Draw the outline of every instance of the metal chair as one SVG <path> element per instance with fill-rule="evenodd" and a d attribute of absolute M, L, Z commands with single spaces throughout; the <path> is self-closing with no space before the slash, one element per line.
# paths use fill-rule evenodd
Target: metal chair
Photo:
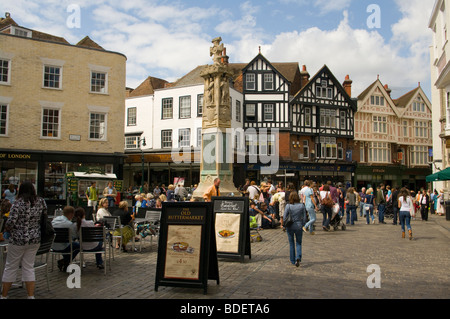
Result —
<path fill-rule="evenodd" d="M 108 243 L 106 239 L 106 231 L 105 227 L 81 227 L 80 232 L 80 259 L 80 263 L 83 264 L 84 254 L 96 254 L 100 253 L 104 255 L 104 262 L 106 263 L 106 251 Z M 85 243 L 97 243 L 102 241 L 102 247 L 100 250 L 92 251 L 88 250 L 84 250 L 83 245 Z M 108 265 L 111 271 L 111 261 L 110 263 L 111 255 L 111 248 L 109 251 L 109 256 Z M 106 276 L 106 264 L 104 270 Z"/>
<path fill-rule="evenodd" d="M 112 257 L 114 261 L 114 250 L 117 238 L 122 238 L 122 236 L 117 236 L 113 235 L 113 234 L 116 229 L 120 229 L 120 217 L 118 216 L 104 216 L 103 218 L 105 230 L 108 234 L 108 238 L 107 242 L 110 247 L 110 252 L 112 249 Z"/>
<path fill-rule="evenodd" d="M 35 271 L 37 269 L 45 268 L 46 278 L 48 291 L 50 291 L 49 277 L 48 270 L 48 262 L 49 254 L 55 238 L 57 234 L 49 240 L 45 242 L 41 242 L 40 246 L 36 254 L 36 257 L 41 255 L 40 261 L 35 261 L 34 267 Z"/>
<path fill-rule="evenodd" d="M 50 253 L 53 256 L 52 261 L 52 270 L 53 272 L 54 258 L 57 255 L 69 255 L 70 253 L 70 263 L 72 263 L 73 247 L 72 234 L 70 229 L 68 228 L 54 228 L 55 232 L 55 237 L 53 241 L 53 244 L 58 243 L 68 243 L 70 247 L 70 251 L 68 252 L 55 251 L 53 247 L 51 248 Z"/>
<path fill-rule="evenodd" d="M 146 212 L 145 219 L 150 225 L 151 228 L 155 230 L 156 234 L 151 236 L 150 237 L 151 241 L 150 244 L 152 248 L 153 241 L 153 237 L 155 237 L 159 236 L 160 224 L 161 214 L 161 210 L 147 210 Z"/>

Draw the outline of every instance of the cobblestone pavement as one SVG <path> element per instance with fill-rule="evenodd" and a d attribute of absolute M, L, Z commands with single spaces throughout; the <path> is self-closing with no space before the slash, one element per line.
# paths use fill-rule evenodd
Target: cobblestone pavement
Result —
<path fill-rule="evenodd" d="M 58 271 L 55 263 L 54 271 L 49 273 L 50 279 L 50 291 L 48 291 L 44 271 L 37 271 L 36 299 L 173 299 L 234 299 L 251 300 L 268 298 L 273 299 L 321 299 L 325 298 L 350 299 L 414 299 L 418 298 L 433 299 L 450 299 L 450 221 L 446 221 L 444 216 L 431 215 L 426 222 L 416 218 L 412 223 L 414 240 L 402 239 L 400 226 L 394 226 L 389 220 L 387 224 L 374 224 L 368 225 L 360 218 L 356 225 L 348 226 L 345 231 L 340 230 L 325 232 L 321 228 L 322 218 L 319 213 L 315 235 L 303 234 L 303 258 L 301 266 L 297 268 L 289 263 L 289 246 L 286 233 L 279 229 L 261 230 L 262 241 L 251 244 L 251 260 L 247 256 L 244 263 L 234 260 L 219 258 L 219 268 L 220 284 L 213 280 L 208 281 L 208 293 L 204 296 L 203 289 L 160 286 L 157 292 L 154 291 L 157 255 L 157 239 L 151 247 L 149 240 L 144 243 L 142 252 L 116 253 L 111 270 L 106 275 L 95 267 L 93 256 L 88 256 L 87 267 L 83 269 L 81 280 L 81 288 L 68 288 L 66 282 L 69 274 Z M 367 271 L 368 266 L 373 264 L 379 265 L 381 274 L 381 288 L 368 289 L 367 280 L 372 273 Z M 24 299 L 26 295 L 25 288 L 12 288 L 9 299 Z"/>

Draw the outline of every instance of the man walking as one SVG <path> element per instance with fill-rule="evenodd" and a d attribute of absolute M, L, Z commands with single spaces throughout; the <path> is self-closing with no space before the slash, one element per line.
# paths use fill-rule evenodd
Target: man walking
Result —
<path fill-rule="evenodd" d="M 381 185 L 377 188 L 376 201 L 376 202 L 378 206 L 378 213 L 379 223 L 382 224 L 386 224 L 384 221 L 384 215 L 386 207 L 386 198 L 384 190 L 385 188 L 384 184 L 379 184 Z"/>

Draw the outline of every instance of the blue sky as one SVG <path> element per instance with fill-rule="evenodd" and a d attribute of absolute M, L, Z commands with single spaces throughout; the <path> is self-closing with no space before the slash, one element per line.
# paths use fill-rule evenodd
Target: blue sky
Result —
<path fill-rule="evenodd" d="M 75 44 L 87 35 L 106 49 L 123 53 L 127 56 L 127 86 L 136 87 L 149 75 L 173 81 L 199 65 L 211 63 L 208 50 L 214 37 L 221 35 L 231 62 L 249 62 L 258 52 L 259 45 L 263 55 L 273 62 L 298 62 L 300 66 L 305 65 L 312 76 L 324 65 L 328 65 L 337 78 L 342 81 L 348 73 L 353 81 L 353 95 L 356 96 L 380 76 L 380 80 L 392 88 L 394 98 L 416 87 L 419 81 L 430 99 L 430 72 L 428 47 L 431 43 L 431 32 L 427 27 L 434 0 L 266 0 L 232 1 L 192 0 L 175 1 L 143 0 L 123 1 L 119 0 L 1 0 L 0 13 L 9 12 L 18 25 L 65 37 L 70 43 Z M 367 20 L 376 16 L 379 27 L 371 28 Z M 370 5 L 376 5 L 380 14 L 373 16 L 374 11 L 367 12 Z"/>

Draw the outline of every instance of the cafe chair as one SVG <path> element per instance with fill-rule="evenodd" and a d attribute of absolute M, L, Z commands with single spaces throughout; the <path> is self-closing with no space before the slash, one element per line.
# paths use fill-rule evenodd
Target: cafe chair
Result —
<path fill-rule="evenodd" d="M 68 228 L 54 228 L 55 232 L 55 237 L 53 243 L 69 243 L 70 248 L 70 252 L 65 252 L 55 251 L 52 246 L 50 251 L 50 255 L 52 255 L 52 272 L 53 270 L 54 262 L 56 255 L 70 255 L 70 263 L 74 262 L 73 261 L 72 259 L 73 251 L 73 244 L 71 230 Z"/>
<path fill-rule="evenodd" d="M 36 254 L 36 258 L 35 262 L 34 267 L 35 270 L 45 268 L 45 272 L 47 284 L 48 291 L 50 291 L 49 277 L 48 264 L 48 260 L 53 243 L 56 236 L 56 235 L 52 237 L 48 240 L 49 241 L 39 243 L 41 244 Z M 38 262 L 37 258 L 38 260 L 38 255 L 40 257 Z M 22 285 L 23 287 L 23 283 L 22 281 Z"/>
<path fill-rule="evenodd" d="M 95 254 L 100 253 L 104 255 L 103 262 L 104 260 L 104 272 L 106 276 L 106 252 L 108 244 L 106 237 L 106 231 L 105 227 L 81 227 L 80 232 L 80 253 L 79 251 L 80 259 L 80 263 L 83 264 L 84 256 L 86 254 Z M 101 249 L 94 251 L 88 251 L 84 250 L 83 245 L 85 243 L 97 243 L 102 241 L 102 245 Z M 109 270 L 111 270 L 111 249 L 109 249 L 109 255 L 108 262 Z"/>

